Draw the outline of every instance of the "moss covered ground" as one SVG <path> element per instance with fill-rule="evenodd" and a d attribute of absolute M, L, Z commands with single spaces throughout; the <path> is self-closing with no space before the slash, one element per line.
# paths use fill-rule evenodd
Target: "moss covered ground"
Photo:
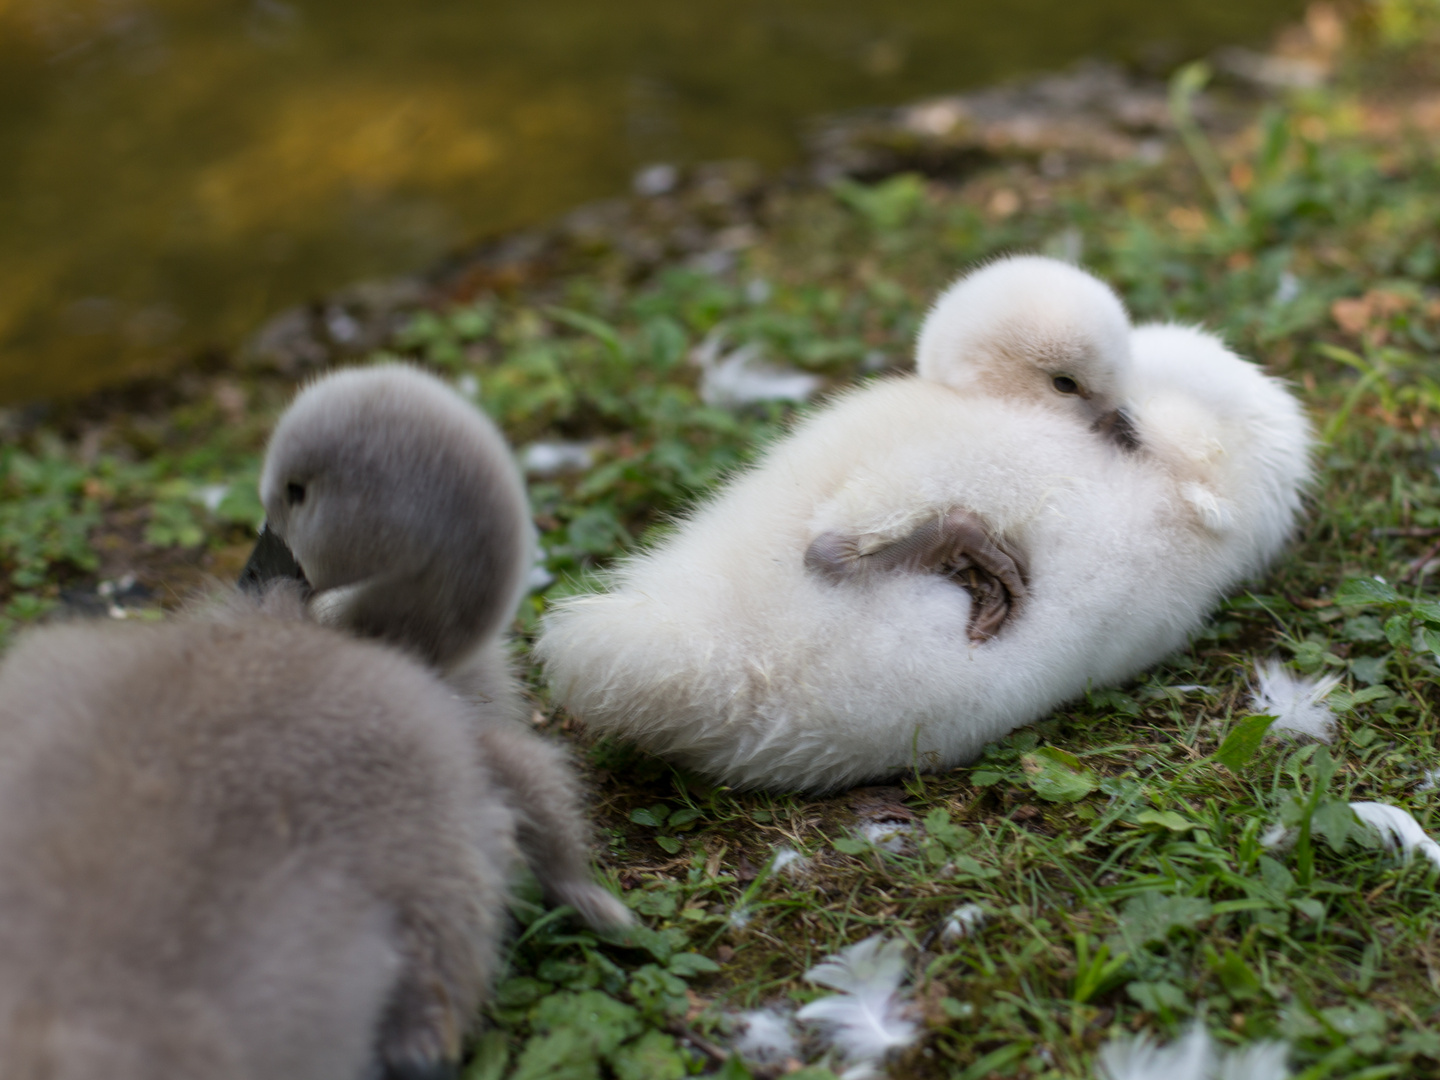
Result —
<path fill-rule="evenodd" d="M 946 179 L 906 173 L 863 183 L 777 185 L 765 191 L 761 221 L 731 259 L 667 264 L 638 280 L 600 259 L 531 287 L 489 288 L 411 318 L 377 354 L 407 356 L 451 377 L 499 422 L 514 443 L 585 442 L 592 466 L 531 481 L 550 585 L 527 600 L 516 627 L 519 658 L 541 612 L 756 456 L 794 419 L 791 406 L 706 407 L 692 354 L 708 339 L 820 376 L 829 391 L 903 367 L 928 298 L 964 268 L 997 252 L 1038 250 L 1075 256 L 1119 289 L 1136 318 L 1200 322 L 1296 386 L 1322 435 L 1318 475 L 1296 543 L 1265 579 L 1230 599 L 1189 646 L 1130 686 L 1097 691 L 989 748 L 975 765 L 821 799 L 730 793 L 619 745 L 591 743 L 528 669 L 537 729 L 573 743 L 591 781 L 602 869 L 648 926 L 632 940 L 603 942 L 520 895 L 509 966 L 465 1075 L 472 1080 L 751 1074 L 726 1054 L 728 1012 L 817 996 L 802 973 L 837 948 L 882 930 L 911 944 L 911 991 L 924 1036 L 891 1066 L 903 1077 L 1088 1077 L 1097 1046 L 1121 1032 L 1181 1033 L 1196 1018 L 1227 1044 L 1284 1038 L 1299 1077 L 1440 1076 L 1440 870 L 1384 852 L 1343 808 L 1350 799 L 1393 801 L 1439 832 L 1440 601 L 1434 576 L 1440 525 L 1440 16 L 1418 0 L 1367 7 L 1327 84 L 1244 105 L 1244 122 L 1223 138 L 1186 128 L 1158 157 L 1046 176 L 1033 160 L 1005 159 Z M 45 410 L 11 410 L 0 465 L 3 634 L 66 612 L 158 619 L 196 589 L 239 570 L 260 512 L 253 488 L 266 432 L 293 389 L 293 377 L 211 358 L 173 376 Z M 1330 747 L 1260 739 L 1249 698 L 1256 660 L 1272 656 L 1302 673 L 1339 675 L 1337 739 Z M 941 932 L 952 910 L 979 904 L 984 924 L 959 940 Z M 1289 847 L 1262 842 L 1277 822 L 1299 835 Z M 804 860 L 775 867 L 784 847 Z"/>

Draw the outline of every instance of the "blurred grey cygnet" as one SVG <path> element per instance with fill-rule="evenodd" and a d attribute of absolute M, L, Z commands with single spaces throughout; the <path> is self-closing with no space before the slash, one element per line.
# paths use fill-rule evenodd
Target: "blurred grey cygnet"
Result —
<path fill-rule="evenodd" d="M 299 585 L 281 580 L 208 613 L 182 615 L 159 625 L 71 624 L 31 632 L 0 663 L 0 1077 L 17 1080 L 417 1080 L 448 1075 L 495 973 L 509 880 L 522 855 L 552 901 L 571 904 L 596 928 L 626 925 L 630 914 L 591 875 L 577 785 L 560 752 L 514 720 L 519 695 L 504 669 L 495 669 L 487 697 L 470 701 L 405 650 L 314 623 Z M 455 451 L 466 406 L 428 376 L 394 368 L 344 373 L 313 385 L 297 401 L 327 423 L 334 439 L 300 438 L 316 465 L 311 481 L 355 451 L 365 498 L 387 501 L 383 477 L 407 476 L 440 507 L 443 478 L 366 459 L 367 445 L 449 467 L 436 441 Z M 484 526 L 471 534 L 477 550 L 494 534 L 516 540 L 481 576 L 408 564 L 411 581 L 484 589 L 485 601 L 447 595 L 438 621 L 423 616 L 442 594 L 422 587 L 387 597 L 405 628 L 444 625 L 426 656 L 492 650 L 519 594 L 527 527 L 504 445 L 495 435 L 468 474 L 499 478 L 490 503 L 470 502 Z M 360 527 L 353 512 L 307 519 L 300 553 L 346 551 L 318 575 L 349 558 L 373 579 L 395 580 L 363 555 L 364 532 L 338 544 L 324 529 Z M 392 530 L 392 551 L 415 552 L 402 528 Z M 437 538 L 435 562 L 461 557 Z M 330 385 L 346 410 L 323 408 Z M 470 632 L 457 630 L 456 611 L 469 611 Z"/>

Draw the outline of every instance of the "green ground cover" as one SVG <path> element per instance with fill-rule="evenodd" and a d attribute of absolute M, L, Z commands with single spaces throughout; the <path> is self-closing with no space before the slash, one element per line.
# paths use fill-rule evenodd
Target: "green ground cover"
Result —
<path fill-rule="evenodd" d="M 729 793 L 616 744 L 591 744 L 530 673 L 539 727 L 576 744 L 592 783 L 604 871 L 648 926 L 629 941 L 602 941 L 521 895 L 509 967 L 466 1075 L 471 1080 L 751 1074 L 724 1054 L 728 1011 L 819 995 L 800 975 L 835 949 L 881 930 L 910 942 L 913 1001 L 925 1035 L 894 1067 L 895 1076 L 1088 1077 L 1096 1047 L 1114 1034 L 1144 1029 L 1172 1037 L 1198 1018 L 1226 1044 L 1285 1038 L 1298 1076 L 1372 1078 L 1440 1073 L 1440 871 L 1387 853 L 1344 807 L 1352 798 L 1393 801 L 1439 832 L 1440 801 L 1426 772 L 1440 767 L 1440 598 L 1427 568 L 1440 534 L 1440 160 L 1440 39 L 1433 4 L 1384 4 L 1333 86 L 1272 99 L 1236 138 L 1176 140 L 1165 158 L 1050 179 L 1018 161 L 948 183 L 909 176 L 776 193 L 760 238 L 724 274 L 674 267 L 635 287 L 598 268 L 566 279 L 541 302 L 520 292 L 419 316 L 388 349 L 455 377 L 521 446 L 539 440 L 587 441 L 595 466 L 531 483 L 551 585 L 527 601 L 516 630 L 523 645 L 548 602 L 575 589 L 785 432 L 789 406 L 703 406 L 692 351 L 711 336 L 822 377 L 830 390 L 904 366 L 927 299 L 965 267 L 998 251 L 1036 250 L 1074 255 L 1120 290 L 1136 318 L 1201 322 L 1296 386 L 1323 437 L 1309 510 L 1292 549 L 1263 581 L 1229 601 L 1185 650 L 1126 688 L 1101 690 L 990 747 L 975 765 L 826 799 Z M 205 575 L 234 573 L 260 511 L 252 491 L 265 433 L 290 391 L 284 380 L 221 369 L 188 376 L 201 390 L 151 408 L 127 400 L 29 425 L 0 451 L 0 591 L 7 634 L 130 568 L 162 587 L 133 612 L 151 618 Z M 1337 740 L 1330 747 L 1265 740 L 1248 701 L 1255 660 L 1274 656 L 1302 673 L 1339 675 Z M 984 910 L 983 927 L 956 941 L 940 933 L 952 910 L 970 902 Z M 1261 842 L 1277 821 L 1299 836 L 1288 848 Z M 902 825 L 899 843 L 865 838 L 875 822 Z M 800 852 L 805 862 L 776 869 L 778 848 Z"/>

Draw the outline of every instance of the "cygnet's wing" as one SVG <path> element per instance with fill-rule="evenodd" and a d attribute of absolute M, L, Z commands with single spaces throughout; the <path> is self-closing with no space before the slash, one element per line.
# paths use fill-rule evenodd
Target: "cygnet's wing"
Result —
<path fill-rule="evenodd" d="M 995 636 L 1026 597 L 1025 570 L 1018 556 L 991 535 L 980 516 L 959 507 L 940 517 L 926 522 L 901 539 L 871 552 L 863 552 L 861 536 L 833 531 L 821 534 L 811 543 L 804 556 L 807 569 L 838 582 L 881 571 L 941 574 L 971 591 L 973 601 L 968 633 L 972 641 L 983 642 Z"/>

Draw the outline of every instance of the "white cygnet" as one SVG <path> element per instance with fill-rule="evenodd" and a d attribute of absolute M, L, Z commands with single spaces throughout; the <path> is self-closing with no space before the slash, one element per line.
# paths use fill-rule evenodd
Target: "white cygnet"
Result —
<path fill-rule="evenodd" d="M 381 641 L 314 623 L 299 582 L 274 581 L 219 607 L 154 624 L 68 624 L 24 636 L 0 667 L 0 1074 L 11 1080 L 176 1080 L 203 1075 L 221 1080 L 372 1080 L 439 1076 L 458 1056 L 496 971 L 510 878 L 523 857 L 553 902 L 571 904 L 597 928 L 628 924 L 628 910 L 592 879 L 578 786 L 561 753 L 517 722 L 518 692 L 503 665 L 488 667 L 485 693 L 466 698 L 418 658 L 494 648 L 518 595 L 527 520 L 507 478 L 514 472 L 502 441 L 471 437 L 443 385 L 413 370 L 342 372 L 307 389 L 281 425 L 265 475 L 305 477 L 302 552 L 324 551 L 319 580 L 343 566 L 342 585 L 377 578 L 421 586 L 384 599 L 397 624 L 361 623 Z M 411 561 L 391 579 L 364 549 L 369 536 Z M 428 540 L 437 559 L 481 560 L 486 570 L 425 568 L 417 554 Z M 438 581 L 482 591 L 482 600 L 434 591 Z M 275 447 L 307 464 L 304 474 L 289 473 Z M 511 547 L 483 554 L 494 537 Z M 363 484 L 331 483 L 338 472 Z"/>
<path fill-rule="evenodd" d="M 1281 550 L 1293 527 L 1309 468 L 1309 424 L 1287 389 L 1201 331 L 1176 326 L 1130 329 L 1112 292 L 1081 271 L 1046 259 L 1005 260 L 975 272 L 941 297 L 919 335 L 920 372 L 851 390 L 811 417 L 649 551 L 624 561 L 609 578 L 609 592 L 566 599 L 547 616 L 537 649 L 557 697 L 595 733 L 619 736 L 731 786 L 825 791 L 910 770 L 929 771 L 967 762 L 987 743 L 1093 688 L 1124 681 L 1182 645 L 1226 591 L 1260 570 Z"/>

